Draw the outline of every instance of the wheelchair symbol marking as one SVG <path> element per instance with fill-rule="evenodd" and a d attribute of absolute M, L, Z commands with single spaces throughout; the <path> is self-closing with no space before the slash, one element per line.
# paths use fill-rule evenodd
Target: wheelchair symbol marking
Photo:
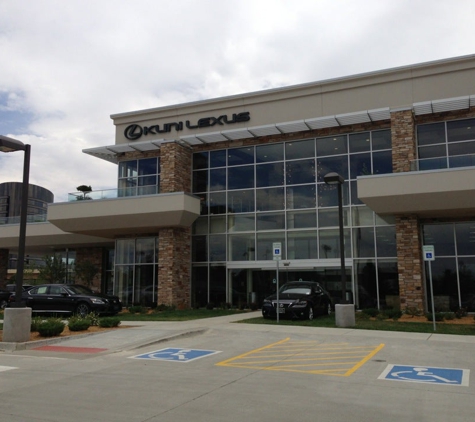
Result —
<path fill-rule="evenodd" d="M 175 348 L 167 348 L 151 352 L 131 357 L 131 358 L 138 359 L 163 360 L 167 361 L 182 362 L 186 363 L 194 360 L 215 354 L 220 353 L 220 351 L 205 350 L 197 349 Z"/>
<path fill-rule="evenodd" d="M 432 367 L 393 365 L 388 365 L 384 372 L 377 378 L 379 379 L 412 382 L 464 386 L 468 386 L 469 380 L 469 369 L 440 368 Z"/>

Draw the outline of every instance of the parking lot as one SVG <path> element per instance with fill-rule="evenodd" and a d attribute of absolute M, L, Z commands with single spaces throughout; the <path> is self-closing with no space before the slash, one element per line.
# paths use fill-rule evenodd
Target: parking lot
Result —
<path fill-rule="evenodd" d="M 474 409 L 474 364 L 473 354 L 475 339 L 468 337 L 303 327 L 258 325 L 230 323 L 227 317 L 183 323 L 149 323 L 111 333 L 92 336 L 34 349 L 0 353 L 0 421 L 183 421 L 285 421 L 289 420 L 318 421 L 399 421 L 407 419 L 422 421 L 472 421 Z"/>

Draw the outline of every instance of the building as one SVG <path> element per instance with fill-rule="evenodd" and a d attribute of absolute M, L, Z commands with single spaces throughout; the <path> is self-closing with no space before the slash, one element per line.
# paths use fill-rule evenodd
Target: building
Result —
<path fill-rule="evenodd" d="M 92 156 L 118 164 L 118 189 L 89 193 L 90 201 L 78 201 L 74 193 L 68 203 L 53 203 L 48 206 L 48 222 L 28 225 L 27 249 L 74 250 L 76 262 L 90 258 L 102 266 L 101 289 L 118 293 L 126 303 L 162 303 L 185 307 L 228 302 L 235 306 L 260 301 L 275 289 L 276 267 L 272 250 L 274 242 L 282 245 L 280 280 L 316 280 L 324 284 L 338 302 L 341 288 L 337 190 L 322 179 L 330 171 L 344 176 L 343 195 L 345 258 L 348 297 L 359 307 L 414 307 L 428 310 L 430 302 L 428 264 L 431 268 L 436 309 L 475 308 L 475 92 L 475 55 L 472 55 L 323 81 L 184 104 L 111 115 L 116 129 L 115 143 L 82 151 Z M 0 226 L 0 284 L 5 272 L 1 259 L 14 249 L 18 227 Z M 436 260 L 424 262 L 422 251 L 424 245 L 434 246 Z"/>

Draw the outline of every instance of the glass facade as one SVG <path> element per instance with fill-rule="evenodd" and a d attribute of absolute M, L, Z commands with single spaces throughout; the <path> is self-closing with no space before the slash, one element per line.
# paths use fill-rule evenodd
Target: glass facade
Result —
<path fill-rule="evenodd" d="M 118 186 L 119 190 L 118 197 L 148 195 L 159 193 L 160 179 L 160 157 L 154 157 L 152 158 L 148 158 L 124 161 L 120 162 L 118 168 L 119 172 L 118 177 Z"/>
<path fill-rule="evenodd" d="M 458 120 L 419 125 L 417 127 L 418 163 L 418 170 L 427 170 L 473 166 L 475 165 L 475 118 Z"/>
<path fill-rule="evenodd" d="M 286 276 L 312 279 L 322 282 L 338 301 L 339 259 L 338 198 L 336 187 L 325 184 L 323 178 L 328 172 L 337 172 L 344 177 L 343 196 L 345 258 L 352 258 L 354 268 L 348 268 L 348 290 L 354 293 L 355 304 L 367 306 L 366 294 L 371 294 L 371 305 L 389 306 L 386 296 L 398 296 L 395 230 L 393 219 L 380 219 L 359 200 L 356 190 L 356 178 L 361 175 L 392 173 L 391 136 L 390 129 L 334 136 L 193 153 L 193 193 L 202 198 L 204 205 L 200 216 L 193 226 L 192 249 L 193 273 L 192 279 L 194 304 L 203 305 L 210 301 L 230 302 L 234 305 L 254 300 L 260 301 L 274 290 L 275 270 L 252 269 L 260 264 L 273 260 L 272 244 L 278 242 L 282 244 L 282 259 L 291 261 L 292 274 Z M 358 289 L 359 278 L 366 280 L 367 289 Z M 369 270 L 359 271 L 365 267 L 372 268 L 371 285 L 368 276 Z M 298 274 L 299 261 L 306 272 Z M 220 268 L 220 277 L 215 279 L 216 268 Z"/>
<path fill-rule="evenodd" d="M 424 245 L 433 245 L 436 259 L 430 263 L 431 267 L 435 311 L 454 311 L 462 307 L 470 312 L 475 312 L 475 222 L 460 222 L 456 223 L 434 224 L 424 224 L 423 229 Z M 432 309 L 428 263 L 426 261 L 426 287 L 427 309 Z"/>
<path fill-rule="evenodd" d="M 158 277 L 158 238 L 154 237 L 145 237 L 141 238 L 136 238 L 120 239 L 116 240 L 115 257 L 114 293 L 120 297 L 124 306 L 139 305 L 148 306 L 152 306 L 156 305 L 157 299 Z"/>

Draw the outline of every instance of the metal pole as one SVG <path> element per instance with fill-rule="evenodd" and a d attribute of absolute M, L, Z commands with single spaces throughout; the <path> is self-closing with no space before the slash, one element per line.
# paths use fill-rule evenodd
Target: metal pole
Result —
<path fill-rule="evenodd" d="M 343 200 L 342 193 L 342 185 L 340 182 L 338 185 L 338 201 L 339 223 L 339 230 L 340 252 L 341 278 L 342 304 L 347 304 L 346 295 L 346 279 L 345 258 L 344 243 L 343 220 L 343 209 L 342 204 Z"/>
<path fill-rule="evenodd" d="M 435 332 L 436 330 L 435 309 L 434 299 L 433 288 L 432 278 L 431 267 L 431 261 L 428 261 L 429 265 L 429 279 L 430 283 L 431 299 L 432 310 L 433 328 Z"/>
<path fill-rule="evenodd" d="M 276 262 L 276 286 L 277 290 L 276 295 L 276 320 L 278 324 L 279 322 L 279 312 L 280 308 L 279 297 L 279 259 L 277 259 Z"/>
<path fill-rule="evenodd" d="M 29 182 L 30 156 L 30 145 L 26 144 L 24 151 L 24 156 L 23 177 L 22 188 L 21 211 L 20 216 L 19 239 L 16 280 L 15 297 L 15 301 L 11 306 L 18 308 L 25 307 L 25 305 L 22 301 L 22 292 L 24 269 L 26 234 L 28 204 Z"/>

